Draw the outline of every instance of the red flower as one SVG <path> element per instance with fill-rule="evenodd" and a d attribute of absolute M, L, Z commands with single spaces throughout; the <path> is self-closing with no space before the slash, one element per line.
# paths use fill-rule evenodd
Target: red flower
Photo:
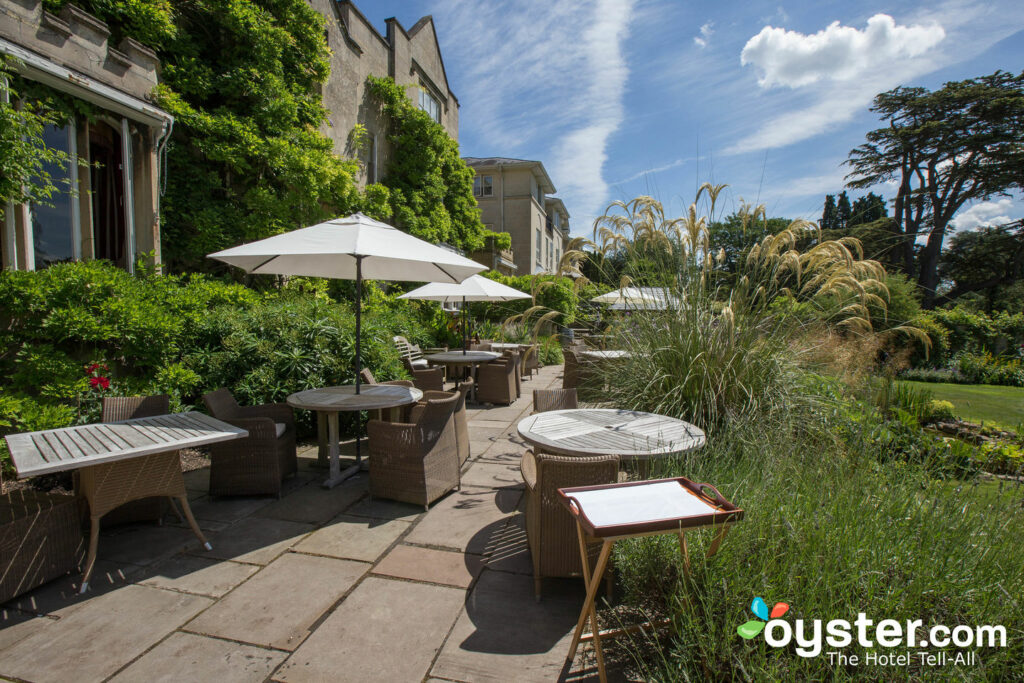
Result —
<path fill-rule="evenodd" d="M 101 388 L 105 390 L 110 388 L 110 382 L 109 378 L 105 377 L 99 377 L 98 379 Z"/>
<path fill-rule="evenodd" d="M 91 377 L 90 380 L 90 386 L 93 388 L 100 388 L 104 390 L 109 389 L 110 383 L 109 378 L 105 377 Z"/>
<path fill-rule="evenodd" d="M 93 364 L 86 366 L 86 371 L 87 373 L 91 373 L 95 371 L 99 368 L 99 364 L 94 363 Z"/>

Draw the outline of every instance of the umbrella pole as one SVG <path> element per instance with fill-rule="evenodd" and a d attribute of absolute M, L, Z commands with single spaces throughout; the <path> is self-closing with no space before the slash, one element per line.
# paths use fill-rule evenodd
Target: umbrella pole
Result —
<path fill-rule="evenodd" d="M 468 316 L 468 312 L 466 308 L 466 300 L 464 295 L 463 297 L 462 303 L 463 305 L 463 334 L 464 338 L 463 353 L 465 355 L 467 351 L 469 343 Z"/>
<path fill-rule="evenodd" d="M 361 309 L 362 281 L 361 268 L 362 256 L 356 256 L 356 296 L 357 300 L 356 313 L 356 326 L 355 355 L 356 367 L 355 390 L 356 395 L 361 394 Z M 356 465 L 357 471 L 361 464 L 361 450 L 362 412 L 357 410 L 356 439 Z"/>

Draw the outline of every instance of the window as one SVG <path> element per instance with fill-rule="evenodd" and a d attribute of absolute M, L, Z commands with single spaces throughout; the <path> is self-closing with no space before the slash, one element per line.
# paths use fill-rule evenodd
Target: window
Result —
<path fill-rule="evenodd" d="M 475 197 L 488 197 L 493 196 L 493 191 L 492 176 L 476 176 L 474 179 L 473 192 Z"/>
<path fill-rule="evenodd" d="M 48 124 L 41 135 L 46 147 L 68 153 L 70 157 L 65 167 L 53 162 L 43 165 L 57 189 L 46 203 L 32 203 L 30 207 L 35 264 L 38 269 L 51 264 L 74 259 L 78 252 L 75 236 L 76 232 L 75 198 L 71 191 L 77 164 L 74 145 L 74 130 L 72 126 L 58 127 Z"/>
<path fill-rule="evenodd" d="M 538 265 L 542 265 L 543 251 L 542 232 L 540 228 L 536 228 L 536 261 Z"/>
<path fill-rule="evenodd" d="M 368 184 L 376 183 L 378 179 L 377 176 L 377 152 L 377 137 L 376 133 L 371 133 L 368 138 L 368 152 L 366 170 L 366 180 Z"/>
<path fill-rule="evenodd" d="M 420 85 L 419 108 L 427 113 L 436 122 L 440 123 L 440 102 L 428 91 L 425 86 Z"/>
<path fill-rule="evenodd" d="M 536 193 L 536 200 L 540 206 L 544 206 L 543 190 L 538 183 Z"/>

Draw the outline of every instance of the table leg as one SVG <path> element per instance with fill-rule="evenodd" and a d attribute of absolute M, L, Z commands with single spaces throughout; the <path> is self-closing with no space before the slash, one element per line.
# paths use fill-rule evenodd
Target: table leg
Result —
<path fill-rule="evenodd" d="M 327 414 L 317 411 L 318 449 L 318 453 L 317 462 L 318 466 L 325 468 L 329 467 L 329 454 Z"/>
<path fill-rule="evenodd" d="M 98 547 L 98 543 L 101 515 L 91 515 L 90 522 L 90 540 L 80 588 L 78 594 L 85 594 L 87 590 L 91 574 L 94 568 Z"/>
<path fill-rule="evenodd" d="M 359 464 L 347 468 L 344 472 L 340 470 L 339 429 L 339 417 L 337 412 L 327 412 L 330 467 L 329 476 L 323 483 L 323 488 L 331 489 L 359 472 Z"/>
<path fill-rule="evenodd" d="M 604 540 L 593 575 L 590 574 L 588 557 L 582 528 L 577 521 L 577 529 L 580 546 L 584 577 L 587 587 L 587 593 L 584 605 L 577 623 L 567 660 L 571 663 L 574 659 L 579 646 L 588 617 L 591 622 L 592 635 L 598 666 L 599 676 L 601 683 L 606 683 L 607 679 L 595 603 L 597 591 L 602 580 L 609 559 L 613 541 Z"/>
<path fill-rule="evenodd" d="M 182 495 L 177 498 L 181 504 L 184 515 L 192 531 L 202 543 L 204 548 L 208 551 L 212 550 L 212 546 L 208 541 L 197 523 L 193 515 L 186 495 Z"/>

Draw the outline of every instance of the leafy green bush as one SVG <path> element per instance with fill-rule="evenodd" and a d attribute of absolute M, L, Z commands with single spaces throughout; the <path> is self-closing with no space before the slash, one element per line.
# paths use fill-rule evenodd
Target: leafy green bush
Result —
<path fill-rule="evenodd" d="M 1019 358 L 1003 358 L 994 356 L 990 353 L 975 353 L 965 352 L 956 359 L 958 371 L 971 383 L 1024 387 L 1024 366 Z"/>
<path fill-rule="evenodd" d="M 553 336 L 542 337 L 539 339 L 538 352 L 538 358 L 540 363 L 545 366 L 550 365 L 561 365 L 564 361 L 561 344 L 557 336 Z"/>
<path fill-rule="evenodd" d="M 1004 474 L 1018 476 L 1024 473 L 1024 446 L 1005 442 L 1001 443 L 987 443 L 982 446 L 978 457 L 984 470 L 996 474 Z"/>
<path fill-rule="evenodd" d="M 957 370 L 952 369 L 910 368 L 900 373 L 900 379 L 911 381 L 915 381 L 935 383 L 970 383 L 970 381 Z"/>
<path fill-rule="evenodd" d="M 933 422 L 950 420 L 955 419 L 955 408 L 951 401 L 934 399 L 929 401 L 923 415 L 923 422 Z"/>

